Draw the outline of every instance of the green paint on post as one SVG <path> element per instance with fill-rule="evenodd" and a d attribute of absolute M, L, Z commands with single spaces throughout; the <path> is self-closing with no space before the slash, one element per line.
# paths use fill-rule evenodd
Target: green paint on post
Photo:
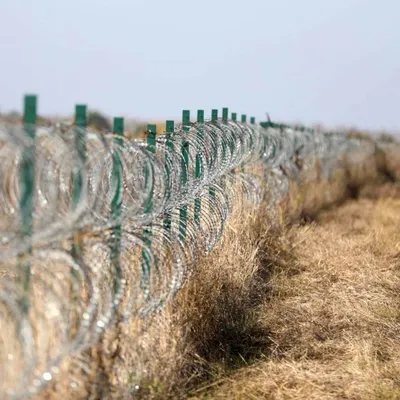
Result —
<path fill-rule="evenodd" d="M 227 162 L 227 144 L 223 137 L 225 136 L 224 134 L 221 138 L 221 146 L 222 164 L 225 166 Z M 229 113 L 228 108 L 223 108 L 222 111 L 222 120 L 226 125 L 228 122 L 228 117 Z M 233 143 L 229 142 L 229 146 L 232 152 L 232 144 Z"/>
<path fill-rule="evenodd" d="M 154 154 L 155 153 L 156 145 L 156 125 L 149 124 L 148 126 L 147 124 L 147 150 L 152 153 Z M 148 214 L 151 210 L 152 206 L 153 188 L 153 183 L 149 181 L 150 176 L 150 172 L 148 168 L 146 168 L 145 171 L 145 185 L 146 193 L 149 186 L 150 184 L 150 189 L 148 199 L 147 197 L 146 203 L 145 214 Z"/>
<path fill-rule="evenodd" d="M 218 154 L 217 155 L 218 149 L 218 142 L 216 132 L 212 132 L 211 135 L 211 158 L 212 162 L 211 164 L 211 168 L 214 169 Z M 211 121 L 213 122 L 217 122 L 218 120 L 218 110 L 216 109 L 212 109 L 211 116 Z M 215 198 L 215 188 L 211 187 L 209 190 L 209 195 L 212 202 Z"/>
<path fill-rule="evenodd" d="M 200 153 L 200 149 L 203 138 L 203 127 L 200 125 L 197 129 L 197 142 L 198 147 L 196 153 L 195 179 L 200 179 L 202 174 L 202 161 Z M 201 198 L 195 198 L 194 216 L 194 220 L 199 227 L 200 223 L 201 203 Z M 200 124 L 204 124 L 204 110 L 197 110 L 197 122 Z"/>
<path fill-rule="evenodd" d="M 34 143 L 33 141 L 24 149 L 21 164 L 21 183 L 20 208 L 22 223 L 22 236 L 26 239 L 32 236 L 33 201 L 34 193 L 35 150 Z M 33 95 L 26 95 L 24 101 L 24 115 L 23 119 L 25 133 L 30 139 L 35 140 L 37 98 Z"/>
<path fill-rule="evenodd" d="M 250 124 L 255 125 L 255 117 L 251 117 L 250 120 Z M 250 145 L 251 149 L 253 146 L 254 140 L 253 142 L 253 138 L 254 137 L 250 136 Z"/>
<path fill-rule="evenodd" d="M 113 133 L 118 136 L 115 139 L 115 143 L 119 146 L 123 145 L 121 144 L 123 143 L 121 138 L 123 137 L 124 129 L 124 119 L 121 117 L 115 117 L 113 121 Z"/>
<path fill-rule="evenodd" d="M 116 136 L 114 141 L 116 148 L 112 155 L 113 160 L 111 181 L 112 179 L 112 187 L 114 187 L 114 195 L 111 204 L 111 214 L 114 221 L 119 221 L 121 215 L 122 203 L 123 173 L 123 167 L 119 152 L 119 148 L 123 145 L 122 137 L 124 132 L 124 122 L 123 118 L 114 118 L 113 123 L 113 132 Z M 120 284 L 122 277 L 122 272 L 120 264 L 121 232 L 121 225 L 118 223 L 112 230 L 112 236 L 110 242 L 111 262 L 114 268 L 114 294 L 117 294 L 120 288 Z"/>
<path fill-rule="evenodd" d="M 78 171 L 75 171 L 73 181 L 72 203 L 74 208 L 78 205 L 79 199 L 81 195 L 82 185 L 82 176 L 80 172 L 82 167 L 86 160 L 86 131 L 87 119 L 86 115 L 87 109 L 86 105 L 76 105 L 75 110 L 75 147 L 77 154 L 77 158 Z"/>
<path fill-rule="evenodd" d="M 34 138 L 35 136 L 35 129 L 37 114 L 37 95 L 26 95 L 24 98 L 24 117 L 23 115 L 24 129 L 29 137 Z"/>
<path fill-rule="evenodd" d="M 149 195 L 146 201 L 146 206 L 144 213 L 146 214 L 150 212 L 152 207 L 153 187 L 153 182 L 149 182 L 150 176 L 149 166 L 146 166 L 144 173 L 145 182 L 144 183 L 146 193 L 148 190 L 148 186 L 150 185 Z M 142 281 L 141 279 L 142 286 L 145 281 L 147 286 L 148 285 L 150 274 L 150 257 L 148 252 L 142 249 Z M 147 137 L 147 150 L 152 153 L 155 153 L 156 149 L 156 125 L 149 124 L 146 131 Z M 143 241 L 150 249 L 151 245 L 151 241 L 152 233 L 151 224 L 143 229 Z"/>
<path fill-rule="evenodd" d="M 75 148 L 77 155 L 76 164 L 78 169 L 73 172 L 72 181 L 72 206 L 74 210 L 77 206 L 81 195 L 83 182 L 82 171 L 86 158 L 86 136 L 87 114 L 87 109 L 86 105 L 76 105 L 75 110 Z M 73 242 L 71 251 L 73 257 L 82 257 L 83 249 L 83 245 L 80 233 L 81 232 L 77 231 L 73 233 Z"/>
<path fill-rule="evenodd" d="M 113 160 L 112 171 L 112 184 L 115 189 L 113 198 L 111 204 L 111 212 L 113 220 L 117 220 L 120 218 L 122 205 L 122 195 L 123 175 L 123 171 L 122 162 L 120 158 L 119 149 L 123 144 L 122 140 L 124 129 L 124 122 L 123 118 L 114 118 L 113 125 L 113 132 L 115 135 L 114 142 L 116 146 L 116 150 L 114 151 L 112 156 Z"/>
<path fill-rule="evenodd" d="M 232 122 L 237 122 L 237 113 L 233 113 L 232 112 L 231 117 Z M 233 139 L 232 148 L 232 155 L 235 150 L 235 145 L 236 145 L 234 140 Z"/>
<path fill-rule="evenodd" d="M 145 192 L 149 192 L 146 202 L 144 214 L 148 214 L 151 210 L 152 206 L 153 188 L 153 183 L 149 181 L 150 177 L 150 169 L 146 166 L 144 173 L 145 182 L 144 180 Z M 147 127 L 147 133 L 146 131 L 147 139 L 147 150 L 152 153 L 155 153 L 156 139 L 156 125 L 149 124 Z M 148 191 L 149 184 L 151 189 Z"/>
<path fill-rule="evenodd" d="M 31 239 L 33 231 L 33 214 L 34 194 L 35 184 L 34 180 L 35 176 L 35 144 L 34 142 L 36 130 L 37 106 L 37 97 L 34 95 L 26 95 L 24 98 L 24 110 L 23 121 L 25 134 L 32 140 L 23 151 L 20 167 L 20 199 L 19 203 L 21 223 L 21 239 L 28 242 L 28 248 L 27 252 L 30 256 L 32 249 Z M 31 272 L 31 263 L 22 256 L 19 261 L 20 276 L 22 285 L 22 289 L 21 308 L 23 313 L 27 314 L 29 310 L 29 295 Z"/>
<path fill-rule="evenodd" d="M 170 166 L 170 158 L 169 151 L 173 151 L 174 147 L 174 146 L 172 138 L 172 134 L 174 131 L 174 121 L 170 120 L 166 120 L 166 144 L 165 163 L 166 171 L 168 182 L 170 181 L 171 171 L 169 170 Z M 171 231 L 171 215 L 168 211 L 164 215 L 163 225 L 165 230 L 170 233 Z M 169 192 L 166 196 L 170 196 Z"/>
<path fill-rule="evenodd" d="M 247 115 L 243 114 L 241 116 L 241 122 L 245 124 L 247 123 Z M 241 168 L 242 172 L 244 168 L 243 169 L 243 165 Z"/>
<path fill-rule="evenodd" d="M 200 123 L 204 123 L 204 110 L 198 110 L 197 113 L 197 122 Z"/>
<path fill-rule="evenodd" d="M 147 127 L 147 149 L 154 154 L 155 154 L 156 136 L 156 125 L 152 124 L 148 124 Z"/>
<path fill-rule="evenodd" d="M 229 111 L 228 113 L 228 108 L 223 108 L 222 111 L 222 119 L 225 123 L 226 122 L 228 121 L 228 117 Z"/>
<path fill-rule="evenodd" d="M 212 141 L 211 145 L 212 149 L 211 151 L 212 167 L 213 169 L 215 166 L 215 162 L 217 158 L 218 143 L 217 142 L 217 136 L 215 132 L 212 132 L 212 138 L 211 136 Z M 211 116 L 211 121 L 213 122 L 217 122 L 218 120 L 218 110 L 216 109 L 212 109 Z"/>
<path fill-rule="evenodd" d="M 182 176 L 181 174 L 182 185 L 185 186 L 188 180 L 188 171 L 189 153 L 188 148 L 189 144 L 183 136 L 181 147 L 181 152 L 182 156 L 181 161 L 181 166 Z M 186 239 L 187 221 L 187 205 L 183 205 L 180 210 L 180 215 L 179 230 L 180 238 L 184 244 Z M 182 115 L 182 123 L 184 131 L 188 132 L 190 128 L 190 110 L 183 110 Z"/>
<path fill-rule="evenodd" d="M 174 121 L 170 120 L 167 120 L 166 123 L 166 133 L 167 147 L 171 150 L 173 150 L 174 147 L 172 139 L 172 133 L 174 133 Z"/>

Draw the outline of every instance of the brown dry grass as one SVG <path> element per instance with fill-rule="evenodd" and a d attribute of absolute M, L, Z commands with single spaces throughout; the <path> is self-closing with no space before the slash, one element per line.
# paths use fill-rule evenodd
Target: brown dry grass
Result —
<path fill-rule="evenodd" d="M 210 256 L 200 261 L 186 285 L 172 302 L 160 313 L 145 321 L 133 320 L 128 324 L 106 332 L 102 342 L 87 357 L 92 368 L 83 383 L 76 390 L 67 390 L 69 397 L 65 395 L 67 381 L 61 382 L 54 388 L 58 392 L 63 391 L 66 398 L 81 398 L 90 395 L 95 398 L 129 399 L 133 397 L 158 399 L 169 398 L 185 398 L 199 387 L 213 385 L 239 368 L 256 362 L 263 357 L 275 357 L 277 339 L 273 331 L 281 325 L 303 330 L 294 319 L 280 320 L 284 307 L 274 309 L 273 301 L 291 293 L 294 277 L 300 276 L 305 267 L 299 260 L 299 256 L 293 247 L 293 243 L 301 251 L 309 234 L 306 225 L 288 230 L 283 229 L 283 225 L 271 229 L 267 215 L 245 204 L 239 204 L 229 221 L 222 239 Z M 304 209 L 317 209 L 326 205 L 327 199 L 332 202 L 344 199 L 346 189 L 342 184 L 343 174 L 338 171 L 330 181 L 319 180 L 317 186 L 309 185 L 302 192 L 299 186 L 292 185 L 289 198 L 282 205 L 284 214 L 298 219 Z M 74 382 L 78 381 L 74 376 L 79 375 L 72 364 L 69 370 Z M 228 389 L 223 388 L 219 396 L 231 395 Z M 48 398 L 57 398 L 55 391 L 48 391 Z M 291 333 L 287 333 L 289 343 Z"/>
<path fill-rule="evenodd" d="M 400 323 L 400 232 L 398 228 L 400 220 L 400 200 L 392 199 L 370 200 L 350 201 L 340 208 L 321 213 L 311 225 L 290 227 L 285 236 L 290 243 L 290 253 L 297 260 L 282 267 L 274 268 L 269 284 L 271 289 L 268 299 L 257 309 L 258 322 L 269 334 L 270 346 L 265 348 L 263 359 L 255 364 L 239 370 L 205 388 L 196 390 L 192 398 L 272 399 L 400 399 L 400 349 L 399 345 Z"/>

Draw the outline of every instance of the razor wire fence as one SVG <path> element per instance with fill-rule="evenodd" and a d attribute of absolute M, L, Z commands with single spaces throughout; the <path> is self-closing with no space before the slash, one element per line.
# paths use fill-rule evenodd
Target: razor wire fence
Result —
<path fill-rule="evenodd" d="M 11 398 L 20 398 L 36 393 L 55 376 L 64 357 L 83 351 L 98 341 L 104 329 L 137 316 L 144 318 L 158 310 L 173 297 L 182 286 L 199 259 L 210 252 L 223 233 L 226 221 L 239 198 L 257 206 L 266 198 L 271 212 L 288 191 L 290 181 L 311 180 L 314 166 L 318 163 L 326 180 L 349 155 L 355 164 L 375 151 L 374 143 L 335 132 L 321 132 L 308 128 L 267 122 L 260 125 L 242 115 L 239 123 L 234 112 L 230 117 L 225 107 L 220 118 L 217 110 L 212 110 L 210 119 L 205 119 L 203 109 L 197 112 L 196 121 L 192 121 L 188 110 L 182 111 L 182 122 L 167 121 L 165 131 L 157 134 L 155 125 L 148 125 L 145 139 L 124 138 L 124 119 L 115 117 L 112 132 L 95 132 L 86 127 L 86 106 L 76 105 L 74 125 L 67 128 L 59 126 L 41 127 L 36 125 L 36 96 L 26 96 L 23 125 L 0 124 L 1 219 L 0 268 L 0 317 L 1 325 L 0 360 L 3 370 L 0 392 Z"/>

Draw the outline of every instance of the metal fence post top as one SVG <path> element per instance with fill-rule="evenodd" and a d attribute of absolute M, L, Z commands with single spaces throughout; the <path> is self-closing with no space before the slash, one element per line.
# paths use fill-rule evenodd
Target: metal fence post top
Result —
<path fill-rule="evenodd" d="M 75 125 L 79 127 L 86 127 L 87 121 L 87 106 L 82 104 L 77 104 L 75 107 Z"/>
<path fill-rule="evenodd" d="M 197 113 L 197 122 L 203 123 L 204 121 L 204 110 L 198 110 Z"/>
<path fill-rule="evenodd" d="M 157 128 L 155 124 L 149 124 L 148 123 L 146 132 L 147 138 L 147 148 L 150 152 L 155 153 L 156 136 L 156 132 Z"/>
<path fill-rule="evenodd" d="M 26 124 L 36 124 L 37 106 L 37 95 L 28 94 L 24 96 L 24 111 L 23 122 Z"/>
<path fill-rule="evenodd" d="M 123 135 L 124 131 L 124 118 L 120 117 L 115 117 L 113 120 L 113 133 L 120 135 Z"/>
<path fill-rule="evenodd" d="M 188 126 L 186 125 L 190 125 L 190 111 L 188 110 L 183 110 L 182 113 L 182 124 Z"/>
<path fill-rule="evenodd" d="M 150 134 L 156 134 L 156 124 L 147 124 L 147 133 Z"/>
<path fill-rule="evenodd" d="M 222 109 L 222 120 L 226 122 L 227 122 L 229 117 L 228 116 L 229 111 L 227 107 L 226 107 Z"/>
<path fill-rule="evenodd" d="M 169 133 L 173 133 L 174 131 L 174 125 L 175 125 L 173 120 L 167 120 L 166 123 L 166 132 Z"/>

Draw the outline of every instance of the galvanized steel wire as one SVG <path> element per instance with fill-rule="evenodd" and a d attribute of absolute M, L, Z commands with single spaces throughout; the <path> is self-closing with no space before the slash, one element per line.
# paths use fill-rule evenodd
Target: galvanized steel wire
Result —
<path fill-rule="evenodd" d="M 100 133 L 74 126 L 67 129 L 57 126 L 44 128 L 0 124 L 0 211 L 1 215 L 0 288 L 0 318 L 2 329 L 9 329 L 10 342 L 0 345 L 0 360 L 4 372 L 0 390 L 9 398 L 21 398 L 37 392 L 57 373 L 61 361 L 68 355 L 79 353 L 98 341 L 103 331 L 117 322 L 122 323 L 135 316 L 143 318 L 160 309 L 181 288 L 200 256 L 209 253 L 223 234 L 225 223 L 239 197 L 257 206 L 266 197 L 272 214 L 276 205 L 287 193 L 290 181 L 312 179 L 312 167 L 319 161 L 326 179 L 348 157 L 357 161 L 373 153 L 375 145 L 360 139 L 351 139 L 341 133 L 331 133 L 270 123 L 267 127 L 220 119 L 203 122 L 179 124 L 171 130 L 156 136 L 154 141 L 122 138 L 114 133 Z M 32 223 L 27 227 L 21 209 L 28 200 L 32 202 Z M 30 193 L 24 185 L 26 174 L 31 173 L 33 187 Z M 19 377 L 13 377 L 12 371 L 17 368 L 20 372 Z M 29 129 L 36 131 L 34 137 L 26 134 Z"/>

